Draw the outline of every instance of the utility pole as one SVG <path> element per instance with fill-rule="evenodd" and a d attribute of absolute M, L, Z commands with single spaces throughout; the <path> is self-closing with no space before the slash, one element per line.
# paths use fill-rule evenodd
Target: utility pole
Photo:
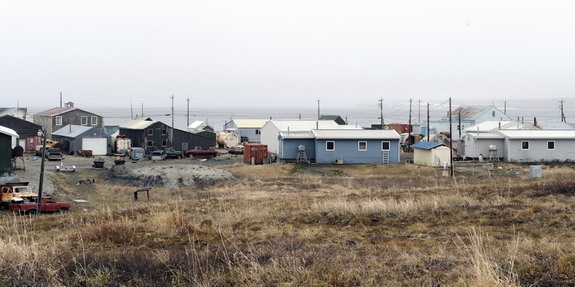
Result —
<path fill-rule="evenodd" d="M 458 114 L 458 133 L 459 135 L 458 138 L 460 142 L 461 140 L 462 127 L 461 120 L 461 111 L 459 111 Z"/>
<path fill-rule="evenodd" d="M 427 140 L 429 143 L 430 139 L 430 117 L 429 108 L 430 104 L 428 102 L 427 105 L 427 132 L 426 130 L 427 134 Z"/>
<path fill-rule="evenodd" d="M 407 150 L 410 151 L 410 147 L 412 143 L 411 138 L 411 132 L 412 128 L 411 123 L 412 103 L 412 99 L 410 99 L 409 110 L 408 130 L 408 141 Z"/>
<path fill-rule="evenodd" d="M 383 99 L 381 98 L 379 99 L 380 115 L 380 123 L 382 131 L 384 129 L 384 125 L 383 110 Z"/>
<path fill-rule="evenodd" d="M 565 122 L 566 124 L 566 120 L 564 112 L 564 101 L 563 98 L 560 102 L 561 119 L 561 122 Z"/>
<path fill-rule="evenodd" d="M 188 98 L 186 99 L 187 103 L 187 122 L 186 131 L 187 129 L 188 128 L 190 124 L 189 119 L 189 107 L 190 99 Z"/>
<path fill-rule="evenodd" d="M 320 117 L 320 101 L 318 98 L 317 103 L 317 118 L 319 121 Z"/>
<path fill-rule="evenodd" d="M 449 131 L 450 135 L 449 138 L 450 158 L 450 176 L 452 177 L 454 176 L 453 163 L 453 153 L 452 134 L 452 115 L 451 96 L 449 99 Z"/>
<path fill-rule="evenodd" d="M 170 142 L 169 146 L 172 147 L 173 141 L 173 129 L 175 128 L 174 125 L 174 95 L 171 96 L 172 106 L 171 110 L 172 122 L 172 126 L 170 130 Z"/>
<path fill-rule="evenodd" d="M 507 114 L 507 110 L 506 112 L 507 106 L 507 101 L 504 101 L 504 114 Z"/>

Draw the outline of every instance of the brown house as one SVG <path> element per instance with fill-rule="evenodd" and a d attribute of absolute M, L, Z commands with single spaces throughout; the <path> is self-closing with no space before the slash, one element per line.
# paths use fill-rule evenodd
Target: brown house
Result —
<path fill-rule="evenodd" d="M 103 128 L 103 116 L 76 108 L 75 108 L 73 103 L 69 102 L 63 107 L 58 107 L 47 110 L 33 115 L 33 119 L 34 123 L 41 125 L 45 131 L 47 138 L 51 138 L 53 132 L 67 125 L 79 125 L 99 128 Z"/>

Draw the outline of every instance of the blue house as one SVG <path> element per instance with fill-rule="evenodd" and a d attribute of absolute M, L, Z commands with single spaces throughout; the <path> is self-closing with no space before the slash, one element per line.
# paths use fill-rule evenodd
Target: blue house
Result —
<path fill-rule="evenodd" d="M 302 132 L 296 133 L 292 132 L 280 133 L 279 137 L 280 143 L 279 159 L 285 161 L 295 161 L 298 156 L 298 150 L 305 149 L 306 156 L 309 160 L 318 164 L 360 164 L 383 163 L 400 163 L 400 136 L 395 130 L 369 130 L 347 129 L 332 129 L 330 130 L 313 130 L 310 132 Z"/>

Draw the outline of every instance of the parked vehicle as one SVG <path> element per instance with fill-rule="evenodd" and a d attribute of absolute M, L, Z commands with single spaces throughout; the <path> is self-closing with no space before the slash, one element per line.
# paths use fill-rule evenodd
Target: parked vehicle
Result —
<path fill-rule="evenodd" d="M 200 147 L 195 147 L 194 149 L 188 150 L 186 152 L 186 156 L 195 157 L 201 157 L 205 158 L 214 157 L 218 155 L 218 151 L 216 149 L 212 148 L 208 149 L 204 149 Z"/>
<path fill-rule="evenodd" d="M 179 159 L 183 157 L 183 153 L 182 151 L 178 151 L 172 148 L 166 148 L 164 151 L 166 158 L 171 159 Z"/>
<path fill-rule="evenodd" d="M 129 158 L 132 160 L 140 160 L 145 158 L 145 151 L 143 148 L 139 147 L 132 147 L 130 150 L 129 154 Z"/>
<path fill-rule="evenodd" d="M 166 157 L 166 155 L 163 150 L 154 150 L 150 155 L 150 160 L 164 160 Z"/>
<path fill-rule="evenodd" d="M 37 195 L 28 184 L 30 182 L 11 182 L 3 184 L 0 188 L 1 192 L 1 196 L 2 202 L 1 201 L 2 208 L 9 208 L 12 200 L 15 198 L 26 197 L 32 197 Z"/>
<path fill-rule="evenodd" d="M 45 153 L 46 159 L 51 160 L 62 160 L 63 156 L 59 148 L 48 148 Z"/>
<path fill-rule="evenodd" d="M 37 205 L 38 197 L 36 196 L 34 197 L 28 197 L 14 198 L 11 202 L 10 209 L 14 212 L 21 214 L 37 214 L 38 203 Z M 42 196 L 42 201 L 40 207 L 41 212 L 65 212 L 71 210 L 71 204 L 66 202 L 58 202 L 51 196 L 45 195 L 47 196 Z"/>

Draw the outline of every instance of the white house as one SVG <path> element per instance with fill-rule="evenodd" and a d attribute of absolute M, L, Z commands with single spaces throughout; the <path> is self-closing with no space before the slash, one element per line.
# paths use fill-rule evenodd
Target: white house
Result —
<path fill-rule="evenodd" d="M 455 141 L 462 139 L 463 131 L 467 128 L 486 121 L 511 121 L 512 119 L 507 115 L 494 106 L 477 106 L 461 106 L 451 111 L 451 128 L 452 134 L 451 139 Z M 449 111 L 446 116 L 439 120 L 434 120 L 429 122 L 430 130 L 436 132 L 434 133 L 450 132 L 450 128 Z"/>
<path fill-rule="evenodd" d="M 504 141 L 503 145 L 502 156 L 505 161 L 520 162 L 528 162 L 575 161 L 575 130 L 501 130 L 497 132 L 504 136 Z"/>
<path fill-rule="evenodd" d="M 261 143 L 267 145 L 269 153 L 279 153 L 279 139 L 280 133 L 287 134 L 292 133 L 309 132 L 314 129 L 362 129 L 359 127 L 355 127 L 343 125 L 339 125 L 336 121 L 332 120 L 270 120 L 261 128 Z"/>
<path fill-rule="evenodd" d="M 270 120 L 258 119 L 234 119 L 224 124 L 224 131 L 231 132 L 235 133 L 241 140 L 241 142 L 248 142 L 259 143 L 261 139 L 260 136 L 262 127 Z"/>

